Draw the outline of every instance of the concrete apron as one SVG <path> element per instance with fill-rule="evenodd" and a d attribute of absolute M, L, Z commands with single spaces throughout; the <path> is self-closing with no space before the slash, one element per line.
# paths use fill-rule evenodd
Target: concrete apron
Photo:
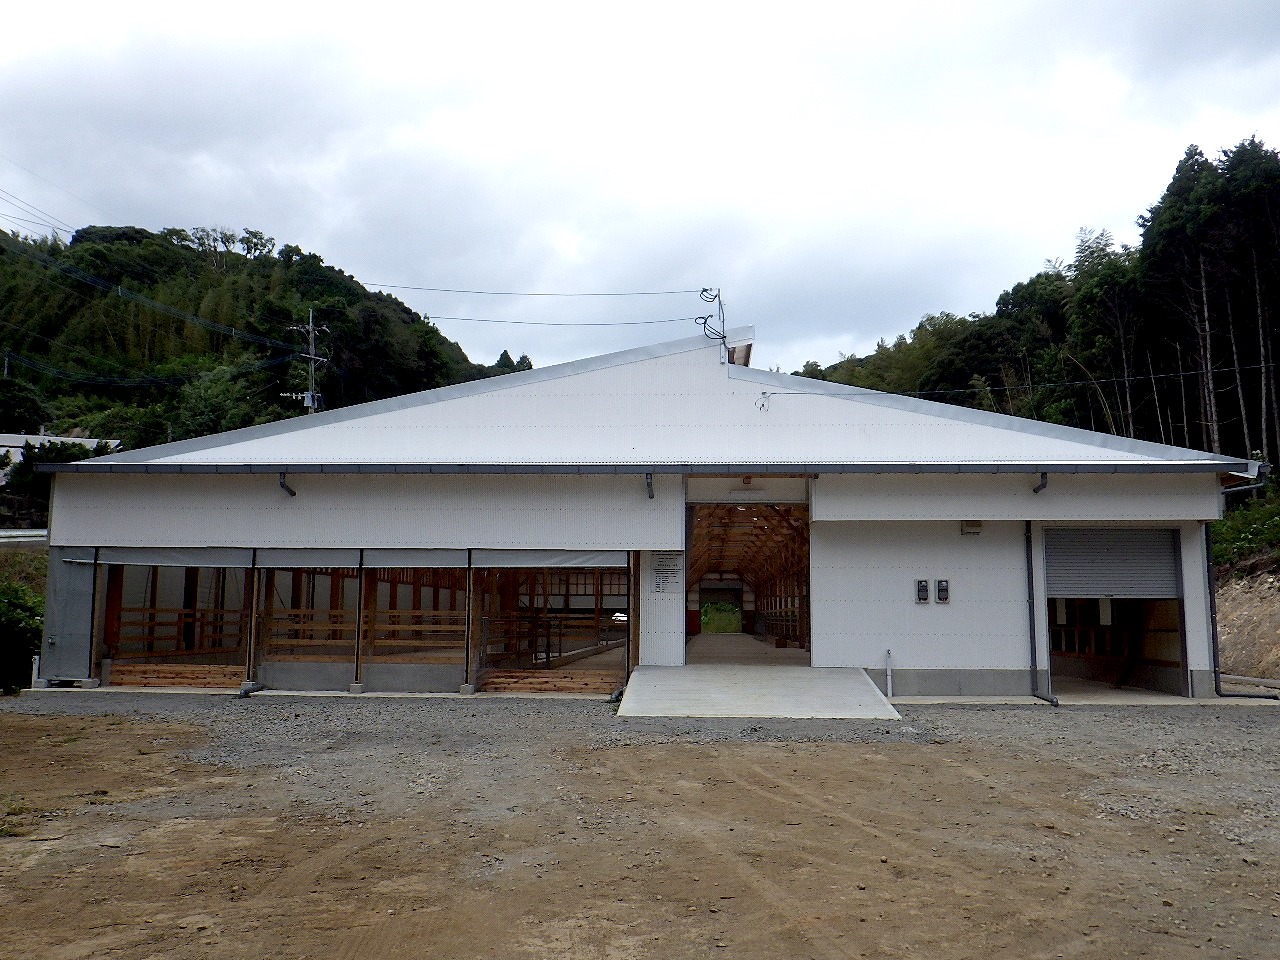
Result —
<path fill-rule="evenodd" d="M 901 717 L 861 668 L 818 668 L 775 664 L 712 663 L 669 667 L 641 666 L 633 672 L 617 714 L 624 717 L 688 717 L 877 719 L 896 720 Z"/>

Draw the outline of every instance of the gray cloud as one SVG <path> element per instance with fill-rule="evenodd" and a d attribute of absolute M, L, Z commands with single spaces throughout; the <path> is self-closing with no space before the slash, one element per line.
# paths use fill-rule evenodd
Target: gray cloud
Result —
<path fill-rule="evenodd" d="M 792 369 L 808 358 L 832 363 L 836 351 L 864 351 L 913 327 L 924 313 L 991 309 L 999 292 L 1070 252 L 1079 226 L 1102 227 L 1133 240 L 1132 220 L 1157 198 L 1188 142 L 1212 152 L 1255 133 L 1274 140 L 1280 119 L 1280 8 L 1270 3 L 1088 2 L 1073 4 L 904 4 L 848 18 L 835 7 L 757 16 L 694 11 L 672 32 L 658 7 L 639 18 L 598 9 L 585 21 L 548 9 L 416 14 L 389 31 L 375 11 L 348 10 L 330 25 L 319 10 L 303 30 L 279 15 L 251 40 L 177 21 L 130 31 L 102 12 L 75 39 L 45 30 L 40 51 L 0 51 L 0 155 L 0 186 L 70 222 L 249 226 L 310 250 L 367 282 L 509 290 L 643 290 L 721 286 L 732 323 L 756 323 L 760 363 Z M 502 299 L 400 291 L 401 299 L 428 315 L 564 322 L 659 319 L 702 312 L 697 296 L 643 300 Z M 476 360 L 492 361 L 504 347 L 547 363 L 697 331 L 691 324 L 572 329 L 441 322 Z"/>

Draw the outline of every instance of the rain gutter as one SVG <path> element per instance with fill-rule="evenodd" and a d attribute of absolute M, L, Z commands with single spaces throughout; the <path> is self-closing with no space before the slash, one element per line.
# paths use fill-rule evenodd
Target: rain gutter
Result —
<path fill-rule="evenodd" d="M 1110 462 L 1106 463 L 880 462 L 842 463 L 676 463 L 573 464 L 503 463 L 478 464 L 422 463 L 325 463 L 285 462 L 232 464 L 143 462 L 112 462 L 107 458 L 62 464 L 36 464 L 39 473 L 164 474 L 413 474 L 626 475 L 643 474 L 694 475 L 849 474 L 1162 474 L 1217 473 L 1248 466 L 1244 461 Z"/>

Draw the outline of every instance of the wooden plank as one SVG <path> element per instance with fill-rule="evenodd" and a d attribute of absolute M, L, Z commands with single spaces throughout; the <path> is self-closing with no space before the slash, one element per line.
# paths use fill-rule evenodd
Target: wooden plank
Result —
<path fill-rule="evenodd" d="M 486 675 L 480 688 L 487 692 L 572 693 L 611 694 L 624 684 L 620 670 L 598 671 L 514 670 L 490 670 Z"/>
<path fill-rule="evenodd" d="M 145 663 L 141 662 L 121 663 L 113 660 L 109 680 L 111 686 L 178 686 L 235 688 L 239 686 L 244 674 L 244 667 L 239 664 L 224 665 L 173 663 Z"/>

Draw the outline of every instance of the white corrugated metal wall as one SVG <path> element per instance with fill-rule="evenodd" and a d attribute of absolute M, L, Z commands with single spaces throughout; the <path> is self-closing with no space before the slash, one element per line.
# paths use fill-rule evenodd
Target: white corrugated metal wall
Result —
<path fill-rule="evenodd" d="M 894 668 L 940 670 L 1026 667 L 1030 661 L 1023 524 L 1013 522 L 986 522 L 980 535 L 962 535 L 959 521 L 838 522 L 816 521 L 811 528 L 812 665 L 884 668 L 886 651 L 892 649 Z M 936 603 L 936 580 L 948 580 L 951 598 L 945 603 Z M 916 602 L 916 580 L 929 580 L 929 601 Z"/>
<path fill-rule="evenodd" d="M 277 475 L 63 475 L 56 478 L 51 541 L 56 546 L 216 546 L 322 548 L 343 547 L 403 547 L 600 550 L 683 549 L 684 501 L 680 476 L 654 476 L 654 499 L 648 497 L 644 476 L 524 475 L 419 475 L 290 474 L 287 482 L 298 494 L 293 497 L 279 487 Z"/>
<path fill-rule="evenodd" d="M 1222 510 L 1219 484 L 1215 474 L 1050 474 L 1046 488 L 1035 494 L 1039 474 L 862 474 L 824 475 L 813 483 L 813 520 L 891 520 L 936 519 L 1172 522 L 1219 519 Z"/>

